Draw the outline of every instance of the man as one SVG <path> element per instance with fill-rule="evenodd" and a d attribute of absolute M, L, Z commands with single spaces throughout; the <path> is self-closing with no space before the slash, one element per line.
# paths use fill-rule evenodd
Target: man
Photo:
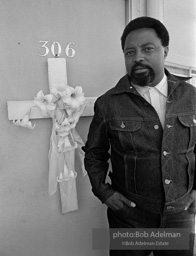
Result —
<path fill-rule="evenodd" d="M 122 48 L 124 55 L 127 74 L 119 80 L 116 86 L 97 99 L 95 106 L 95 113 L 90 128 L 87 141 L 84 148 L 85 154 L 85 166 L 89 176 L 93 193 L 104 203 L 108 206 L 108 219 L 110 228 L 185 228 L 194 234 L 194 218 L 196 193 L 195 170 L 195 156 L 194 152 L 196 140 L 196 89 L 181 79 L 170 74 L 163 66 L 169 50 L 169 34 L 164 25 L 158 20 L 148 17 L 140 17 L 130 22 L 126 27 L 121 38 Z M 173 255 L 184 256 L 193 255 L 194 235 L 192 233 L 190 243 L 190 250 L 154 250 L 154 256 L 164 256 Z M 110 255 L 115 256 L 148 255 L 152 252 L 145 250 L 111 250 Z M 111 157 L 112 170 L 109 174 L 112 184 L 105 183 L 106 176 L 108 171 L 108 161 Z"/>

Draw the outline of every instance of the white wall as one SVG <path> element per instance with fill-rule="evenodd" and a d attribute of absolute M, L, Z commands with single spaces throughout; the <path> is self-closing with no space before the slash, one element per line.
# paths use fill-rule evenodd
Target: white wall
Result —
<path fill-rule="evenodd" d="M 58 41 L 64 49 L 68 42 L 75 42 L 74 48 L 76 52 L 75 58 L 67 58 L 63 53 L 61 57 L 65 57 L 67 61 L 68 83 L 73 86 L 79 85 L 83 87 L 86 96 L 97 96 L 113 86 L 124 73 L 124 63 L 120 45 L 120 36 L 125 24 L 125 1 L 113 0 L 41 0 L 37 1 L 25 0 L 1 0 L 0 5 L 0 57 L 1 61 L 0 74 L 0 109 L 0 139 L 1 143 L 0 158 L 0 256 L 86 256 L 105 255 L 105 252 L 92 251 L 92 228 L 107 226 L 105 214 L 105 207 L 93 196 L 89 182 L 88 177 L 83 177 L 78 165 L 77 187 L 79 206 L 79 210 L 62 215 L 60 205 L 60 198 L 58 193 L 50 197 L 48 193 L 48 161 L 49 141 L 52 127 L 51 120 L 35 120 L 36 126 L 34 130 L 30 130 L 15 126 L 8 119 L 6 104 L 7 100 L 31 100 L 41 90 L 48 94 L 47 57 L 52 57 L 51 51 L 45 58 L 38 55 L 44 52 L 39 40 L 48 40 L 50 46 L 53 41 Z M 82 117 L 76 128 L 85 141 L 91 117 Z"/>
<path fill-rule="evenodd" d="M 164 0 L 164 23 L 168 29 L 170 36 L 170 51 L 168 56 L 167 61 L 178 64 L 196 68 L 196 0 Z"/>

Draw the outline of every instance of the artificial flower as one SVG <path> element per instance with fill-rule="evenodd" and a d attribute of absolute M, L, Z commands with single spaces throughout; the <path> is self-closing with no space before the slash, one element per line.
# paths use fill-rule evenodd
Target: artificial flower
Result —
<path fill-rule="evenodd" d="M 60 97 L 58 96 L 59 94 L 61 98 L 64 104 L 63 104 L 66 109 L 77 109 L 81 107 L 84 103 L 85 99 L 82 89 L 82 87 L 77 86 L 74 88 L 69 86 L 62 83 L 58 83 L 60 84 L 57 84 L 53 87 L 51 92 L 57 97 Z"/>
<path fill-rule="evenodd" d="M 79 109 L 84 103 L 85 99 L 84 95 L 82 91 L 82 87 L 76 86 L 75 88 L 71 87 L 67 88 L 67 95 L 62 94 L 62 99 L 65 104 L 65 105 L 69 110 L 69 108 L 74 109 Z"/>
<path fill-rule="evenodd" d="M 32 125 L 31 121 L 29 121 L 29 118 L 30 110 L 24 117 L 22 120 L 18 119 L 17 121 L 13 120 L 13 122 L 16 126 L 20 126 L 25 127 L 30 129 L 34 129 L 35 125 L 36 124 Z"/>
<path fill-rule="evenodd" d="M 38 95 L 34 98 L 34 102 L 35 106 L 39 107 L 40 110 L 43 116 L 48 116 L 48 115 L 52 116 L 53 111 L 56 107 L 56 104 L 53 102 L 54 96 L 51 94 L 44 95 L 43 92 L 44 91 L 40 91 L 36 94 Z"/>
<path fill-rule="evenodd" d="M 61 152 L 65 152 L 72 149 L 76 147 L 77 143 L 76 144 L 72 135 L 72 131 L 75 127 L 86 106 L 85 105 L 85 98 L 81 87 L 78 86 L 74 88 L 64 84 L 65 83 L 59 83 L 54 85 L 51 90 L 51 94 L 44 95 L 43 90 L 39 91 L 34 99 L 34 106 L 39 108 L 43 116 L 51 116 L 53 119 L 54 130 L 57 136 L 58 135 L 57 139 L 58 143 L 58 150 Z M 30 110 L 22 120 L 12 121 L 17 125 L 18 125 L 32 129 L 36 126 L 29 121 L 29 116 Z"/>
<path fill-rule="evenodd" d="M 66 110 L 67 109 L 60 109 L 58 106 L 55 111 L 55 120 L 61 125 L 65 118 L 67 118 L 69 116 Z"/>
<path fill-rule="evenodd" d="M 72 114 L 72 118 L 76 124 L 78 122 L 80 117 L 84 111 L 86 107 L 86 105 L 83 105 L 83 107 L 82 105 L 78 111 L 74 111 Z"/>

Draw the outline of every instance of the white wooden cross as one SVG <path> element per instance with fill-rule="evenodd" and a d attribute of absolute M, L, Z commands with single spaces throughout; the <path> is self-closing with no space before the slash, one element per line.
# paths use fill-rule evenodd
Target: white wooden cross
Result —
<path fill-rule="evenodd" d="M 48 61 L 48 71 L 49 83 L 49 87 L 50 89 L 52 83 L 56 83 L 61 82 L 67 84 L 67 77 L 66 60 L 63 58 L 49 58 Z M 8 118 L 9 120 L 13 120 L 22 119 L 28 110 L 28 109 L 34 105 L 33 101 L 30 100 L 26 101 L 9 101 L 7 102 L 8 112 Z M 93 111 L 94 103 L 96 99 L 96 97 L 86 97 L 86 107 L 82 115 L 83 116 L 93 116 Z M 48 117 L 44 117 L 42 116 L 40 111 L 36 108 L 32 108 L 31 111 L 30 115 L 30 119 L 37 119 L 50 118 Z M 53 61 L 54 65 L 52 67 L 52 63 Z"/>
<path fill-rule="evenodd" d="M 34 101 L 33 100 L 29 101 L 7 101 L 8 113 L 8 120 L 14 120 L 23 119 L 26 113 L 31 109 L 30 115 L 30 119 L 50 118 L 49 116 L 43 117 L 39 109 L 39 108 L 34 107 Z M 62 209 L 62 213 L 67 213 L 65 212 L 73 211 L 78 209 L 76 188 L 75 177 L 71 180 L 70 178 L 61 180 L 64 182 L 59 181 L 60 187 L 61 199 Z M 50 93 L 52 88 L 54 88 L 55 84 L 58 85 L 59 83 L 67 85 L 67 77 L 66 60 L 63 58 L 48 58 L 48 71 L 49 85 Z M 93 116 L 93 108 L 96 97 L 88 97 L 85 101 L 86 108 L 81 116 Z M 56 191 L 56 184 L 53 183 L 52 193 L 48 192 L 51 194 Z M 69 151 L 70 158 L 74 159 L 74 151 L 70 153 Z M 50 180 L 51 168 L 50 166 L 49 175 L 49 180 Z M 55 164 L 51 167 L 55 170 L 56 167 Z M 55 173 L 52 178 L 56 178 Z M 65 160 L 65 154 L 64 157 Z"/>

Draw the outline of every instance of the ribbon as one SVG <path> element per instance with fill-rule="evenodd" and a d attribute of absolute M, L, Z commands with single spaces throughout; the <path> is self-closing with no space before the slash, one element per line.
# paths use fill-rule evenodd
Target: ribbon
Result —
<path fill-rule="evenodd" d="M 86 173 L 84 166 L 84 153 L 81 148 L 84 144 L 81 138 L 74 127 L 67 136 L 62 137 L 57 134 L 54 125 L 53 126 L 52 132 L 50 140 L 50 148 L 48 158 L 49 156 L 49 195 L 53 195 L 57 190 L 58 184 L 59 182 L 61 201 L 62 213 L 66 213 L 70 211 L 78 210 L 77 194 L 76 187 L 76 180 L 77 174 L 75 170 L 75 151 L 78 150 L 79 160 L 81 161 L 82 171 L 85 177 Z M 70 143 L 69 135 L 70 135 L 75 144 Z"/>

